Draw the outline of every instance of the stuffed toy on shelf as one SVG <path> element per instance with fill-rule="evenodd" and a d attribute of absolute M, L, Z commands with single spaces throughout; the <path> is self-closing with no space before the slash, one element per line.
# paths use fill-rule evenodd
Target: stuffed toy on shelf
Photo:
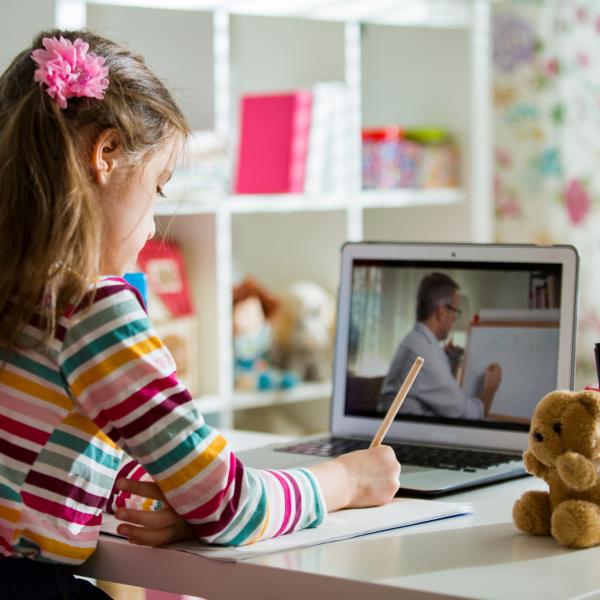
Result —
<path fill-rule="evenodd" d="M 290 389 L 298 383 L 298 379 L 294 373 L 274 368 L 269 361 L 272 341 L 271 319 L 278 310 L 280 303 L 279 298 L 256 280 L 249 277 L 233 288 L 233 313 L 234 387 L 242 391 L 265 391 L 275 389 Z"/>
<path fill-rule="evenodd" d="M 579 392 L 555 391 L 545 396 L 536 407 L 531 422 L 529 442 L 529 448 L 524 454 L 524 464 L 529 473 L 544 480 L 548 485 L 550 491 L 528 491 L 514 504 L 513 519 L 519 529 L 529 534 L 551 536 L 564 546 L 584 548 L 600 544 L 600 479 L 597 462 L 600 457 L 600 393 L 592 391 Z"/>
<path fill-rule="evenodd" d="M 310 281 L 298 281 L 291 284 L 281 299 L 281 304 L 272 321 L 273 341 L 273 363 L 280 368 L 291 371 L 304 381 L 327 381 L 331 379 L 335 307 L 334 299 L 322 286 Z"/>

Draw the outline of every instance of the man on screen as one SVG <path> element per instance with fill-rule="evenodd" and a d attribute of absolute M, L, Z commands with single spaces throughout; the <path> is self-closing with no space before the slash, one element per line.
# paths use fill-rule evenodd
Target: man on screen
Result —
<path fill-rule="evenodd" d="M 416 324 L 412 330 L 402 341 L 398 347 L 383 383 L 377 409 L 384 411 L 389 407 L 416 357 L 422 356 L 425 362 L 402 407 L 401 412 L 417 415 L 473 419 L 482 419 L 488 415 L 495 394 L 500 384 L 502 375 L 500 366 L 496 363 L 488 365 L 485 371 L 481 390 L 477 398 L 466 396 L 460 388 L 453 374 L 449 357 L 441 344 L 448 336 L 461 311 L 458 307 L 459 299 L 459 286 L 448 276 L 442 273 L 434 272 L 424 277 L 419 286 L 417 294 Z"/>

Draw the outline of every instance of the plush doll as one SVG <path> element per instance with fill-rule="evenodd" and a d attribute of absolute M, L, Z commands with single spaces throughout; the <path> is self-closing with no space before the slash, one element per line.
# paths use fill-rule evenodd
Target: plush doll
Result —
<path fill-rule="evenodd" d="M 270 319 L 279 308 L 279 299 L 254 279 L 247 278 L 233 289 L 233 311 L 232 315 L 234 356 L 234 382 L 236 389 L 248 391 L 256 390 L 285 389 L 293 387 L 298 381 L 294 374 L 276 369 L 271 366 L 269 359 L 271 348 L 271 326 Z"/>
<path fill-rule="evenodd" d="M 332 296 L 318 284 L 308 281 L 298 281 L 291 285 L 281 300 L 281 306 L 274 316 L 272 324 L 273 330 L 273 362 L 280 368 L 292 371 L 303 381 L 325 381 L 331 379 L 331 363 L 335 308 Z"/>
<path fill-rule="evenodd" d="M 598 472 L 598 460 L 600 456 L 600 393 L 589 391 L 583 392 L 555 391 L 544 397 L 534 411 L 530 429 L 529 448 L 524 454 L 524 463 L 528 472 L 543 479 L 549 486 L 549 492 L 528 491 L 514 504 L 513 519 L 519 530 L 535 535 L 551 535 L 562 545 L 574 547 L 590 547 L 600 543 L 600 478 Z"/>

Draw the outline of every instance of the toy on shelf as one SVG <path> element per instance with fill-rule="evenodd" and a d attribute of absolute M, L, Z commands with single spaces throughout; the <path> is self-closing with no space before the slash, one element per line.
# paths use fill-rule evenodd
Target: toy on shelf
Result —
<path fill-rule="evenodd" d="M 434 127 L 426 127 L 406 130 L 406 139 L 420 145 L 420 161 L 418 165 L 417 185 L 424 188 L 455 187 L 460 184 L 460 164 L 458 147 L 448 132 L 442 129 Z"/>
<path fill-rule="evenodd" d="M 298 281 L 291 285 L 281 300 L 281 304 L 273 319 L 273 361 L 279 368 L 292 371 L 303 381 L 328 381 L 331 377 L 332 352 L 335 308 L 333 297 L 323 288 L 314 282 L 306 281 Z"/>
<path fill-rule="evenodd" d="M 157 333 L 172 355 L 176 364 L 178 375 L 192 395 L 197 395 L 198 391 L 198 344 L 196 328 L 197 322 L 191 296 L 182 252 L 175 243 L 151 239 L 146 244 L 138 256 L 138 264 L 141 270 L 146 273 L 148 282 L 148 314 Z"/>
<path fill-rule="evenodd" d="M 590 547 L 600 543 L 600 481 L 597 462 L 600 443 L 600 393 L 592 391 L 579 392 L 555 391 L 545 396 L 536 407 L 531 421 L 529 447 L 524 456 L 525 467 L 529 473 L 544 480 L 548 484 L 549 492 L 528 491 L 514 504 L 513 519 L 519 530 L 535 535 L 551 535 L 561 544 L 572 547 Z"/>
<path fill-rule="evenodd" d="M 421 188 L 454 187 L 459 186 L 459 150 L 446 131 L 436 128 L 403 129 L 396 126 L 362 129 L 362 168 L 364 189 L 391 189 L 412 187 Z"/>
<path fill-rule="evenodd" d="M 362 134 L 363 189 L 391 189 L 403 187 L 417 187 L 417 169 L 420 158 L 420 146 L 415 142 L 405 139 L 404 131 L 397 127 L 390 126 L 376 129 L 363 129 Z"/>
<path fill-rule="evenodd" d="M 282 389 L 288 389 L 298 384 L 298 379 L 293 373 L 273 368 L 269 361 L 271 346 L 271 324 L 270 320 L 277 311 L 280 303 L 279 298 L 253 278 L 247 278 L 233 288 L 233 310 L 234 384 L 236 389 L 244 391 Z"/>

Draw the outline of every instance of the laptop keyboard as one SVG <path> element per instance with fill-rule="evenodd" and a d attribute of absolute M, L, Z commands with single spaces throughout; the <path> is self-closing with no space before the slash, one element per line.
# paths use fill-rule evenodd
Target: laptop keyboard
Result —
<path fill-rule="evenodd" d="M 438 468 L 471 472 L 496 466 L 513 461 L 520 461 L 523 457 L 519 454 L 472 450 L 460 448 L 452 448 L 399 443 L 385 443 L 394 449 L 399 462 L 403 464 L 423 467 Z M 324 457 L 335 457 L 348 452 L 369 448 L 370 441 L 341 438 L 324 438 L 276 448 L 277 451 Z"/>

